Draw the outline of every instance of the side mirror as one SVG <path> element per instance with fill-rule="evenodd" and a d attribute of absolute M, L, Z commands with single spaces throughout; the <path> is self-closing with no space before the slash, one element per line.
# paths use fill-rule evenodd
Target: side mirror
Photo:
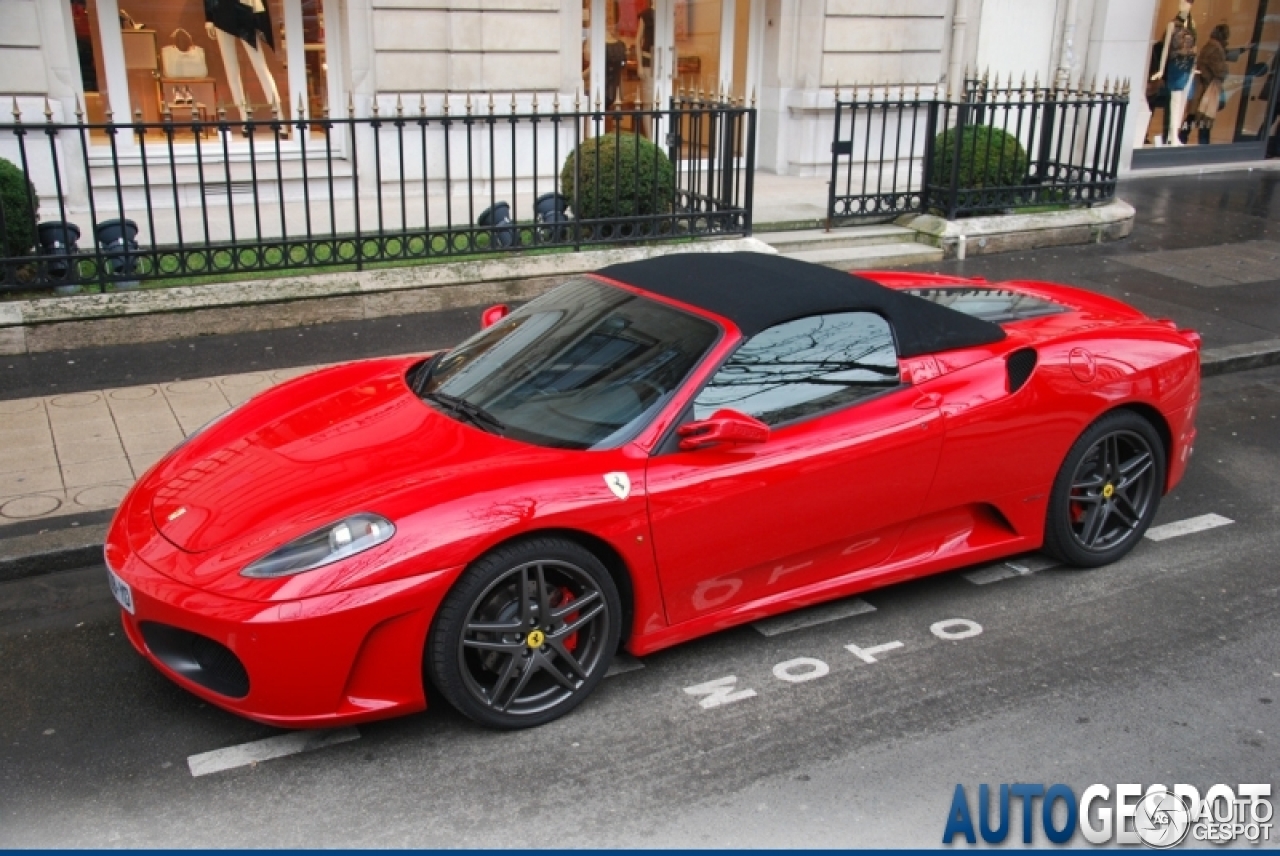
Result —
<path fill-rule="evenodd" d="M 509 315 L 511 311 L 508 305 L 504 304 L 500 304 L 489 307 L 482 313 L 481 320 L 481 328 L 486 329 L 499 322 Z"/>
<path fill-rule="evenodd" d="M 697 450 L 720 444 L 749 444 L 766 442 L 770 435 L 770 428 L 759 420 L 735 410 L 729 409 L 721 409 L 712 414 L 710 418 L 689 423 L 678 428 L 677 433 L 680 438 L 679 449 L 687 451 Z"/>

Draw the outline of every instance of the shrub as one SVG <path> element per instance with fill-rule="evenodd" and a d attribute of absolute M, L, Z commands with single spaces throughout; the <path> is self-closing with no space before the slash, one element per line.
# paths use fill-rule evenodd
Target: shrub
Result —
<path fill-rule="evenodd" d="M 1015 187 L 1026 184 L 1030 162 L 1028 155 L 1015 137 L 999 129 L 986 126 L 971 126 L 963 129 L 960 142 L 958 188 L 964 190 L 997 187 Z M 951 129 L 936 137 L 933 164 L 934 183 L 946 187 L 950 185 L 956 146 L 956 129 Z"/>
<path fill-rule="evenodd" d="M 36 199 L 35 190 L 19 168 L 7 160 L 0 158 L 0 204 L 3 208 L 4 234 L 0 243 L 0 253 L 6 257 L 18 257 L 30 254 L 36 241 L 35 213 L 32 209 L 32 200 Z"/>
<path fill-rule="evenodd" d="M 675 190 L 674 166 L 664 152 L 652 143 L 633 134 L 623 133 L 599 136 L 585 141 L 566 158 L 560 177 L 560 192 L 568 199 L 578 219 L 618 217 L 667 213 L 672 209 Z M 575 181 L 580 182 L 575 197 Z"/>

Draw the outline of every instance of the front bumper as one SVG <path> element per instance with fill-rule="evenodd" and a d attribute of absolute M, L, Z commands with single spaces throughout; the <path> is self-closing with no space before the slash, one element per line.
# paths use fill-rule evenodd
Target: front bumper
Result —
<path fill-rule="evenodd" d="M 121 610 L 125 632 L 136 649 L 166 675 L 192 693 L 227 710 L 253 720 L 280 727 L 325 727 L 355 723 L 424 710 L 423 649 L 433 614 L 458 568 L 299 600 L 265 603 L 237 600 L 205 592 L 168 578 L 131 551 L 108 549 L 112 570 L 132 588 L 134 611 Z"/>

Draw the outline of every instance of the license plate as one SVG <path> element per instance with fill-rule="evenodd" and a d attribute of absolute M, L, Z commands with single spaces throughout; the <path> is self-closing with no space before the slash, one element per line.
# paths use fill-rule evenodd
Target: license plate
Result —
<path fill-rule="evenodd" d="M 113 595 L 119 604 L 132 615 L 135 610 L 132 592 L 129 585 L 109 568 L 107 568 L 109 585 Z"/>

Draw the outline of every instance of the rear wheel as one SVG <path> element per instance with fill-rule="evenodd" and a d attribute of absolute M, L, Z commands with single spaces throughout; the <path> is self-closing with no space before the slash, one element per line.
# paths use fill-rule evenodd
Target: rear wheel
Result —
<path fill-rule="evenodd" d="M 1164 446 L 1152 425 L 1133 411 L 1122 410 L 1107 414 L 1090 426 L 1073 445 L 1055 480 L 1047 514 L 1044 550 L 1065 562 L 1082 567 L 1095 567 L 1114 562 L 1129 552 L 1142 537 L 1156 514 L 1165 481 Z"/>
<path fill-rule="evenodd" d="M 544 724 L 572 710 L 595 688 L 608 668 L 619 640 L 622 609 L 617 589 L 607 569 L 590 551 L 572 542 L 556 538 L 538 538 L 500 548 L 480 559 L 463 574 L 440 608 L 429 639 L 427 666 L 433 683 L 452 705 L 481 725 L 513 730 Z"/>

